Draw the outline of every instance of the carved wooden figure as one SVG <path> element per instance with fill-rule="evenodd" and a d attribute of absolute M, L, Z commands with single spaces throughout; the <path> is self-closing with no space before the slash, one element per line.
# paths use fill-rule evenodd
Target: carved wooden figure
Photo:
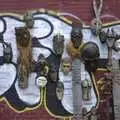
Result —
<path fill-rule="evenodd" d="M 28 84 L 28 80 L 29 74 L 31 71 L 32 55 L 32 42 L 30 34 L 27 28 L 25 27 L 21 27 L 19 28 L 15 28 L 16 35 L 16 39 L 18 51 L 19 52 L 18 59 L 18 70 L 19 74 L 18 72 L 19 79 L 18 84 L 20 88 L 27 88 Z"/>

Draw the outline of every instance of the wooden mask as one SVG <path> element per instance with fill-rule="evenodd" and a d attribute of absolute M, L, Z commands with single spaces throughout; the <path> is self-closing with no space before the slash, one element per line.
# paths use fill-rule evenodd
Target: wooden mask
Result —
<path fill-rule="evenodd" d="M 54 36 L 53 39 L 53 48 L 56 55 L 62 55 L 64 50 L 64 36 L 60 34 L 58 34 Z"/>

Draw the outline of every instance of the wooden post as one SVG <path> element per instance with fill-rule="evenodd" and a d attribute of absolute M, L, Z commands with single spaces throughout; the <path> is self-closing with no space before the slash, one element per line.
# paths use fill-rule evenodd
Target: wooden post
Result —
<path fill-rule="evenodd" d="M 82 95 L 81 80 L 81 64 L 80 59 L 76 58 L 75 58 L 72 63 L 72 84 L 73 98 L 73 105 L 74 113 L 73 120 L 82 120 Z"/>
<path fill-rule="evenodd" d="M 113 70 L 113 72 L 114 78 L 112 82 L 113 82 L 113 95 L 114 109 L 114 120 L 120 120 L 120 74 L 119 61 L 117 60 L 112 60 Z"/>

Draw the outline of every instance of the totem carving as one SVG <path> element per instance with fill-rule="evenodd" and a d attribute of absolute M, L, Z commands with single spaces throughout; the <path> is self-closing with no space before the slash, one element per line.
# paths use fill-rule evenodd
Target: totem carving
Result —
<path fill-rule="evenodd" d="M 81 64 L 80 60 L 81 54 L 81 48 L 83 45 L 83 39 L 82 28 L 82 24 L 78 24 L 80 25 L 73 25 L 72 28 L 71 35 L 71 39 L 69 43 L 68 43 L 66 47 L 68 55 L 69 55 L 72 60 L 72 85 L 73 101 L 73 120 L 81 120 L 82 118 L 82 94 L 81 90 L 82 92 L 81 83 Z M 66 69 L 63 69 L 63 71 L 66 71 Z"/>
<path fill-rule="evenodd" d="M 19 53 L 17 61 L 18 63 L 18 78 L 19 76 L 18 80 L 19 78 L 18 83 L 19 87 L 25 89 L 23 88 L 27 88 L 28 84 L 28 80 L 29 74 L 31 71 L 32 55 L 32 42 L 30 34 L 27 28 L 25 27 L 21 27 L 19 28 L 15 28 L 16 39 L 18 51 Z"/>

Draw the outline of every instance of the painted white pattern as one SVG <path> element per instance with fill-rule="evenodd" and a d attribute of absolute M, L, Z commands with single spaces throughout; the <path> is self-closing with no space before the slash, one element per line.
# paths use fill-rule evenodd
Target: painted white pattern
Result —
<path fill-rule="evenodd" d="M 58 33 L 60 33 L 64 35 L 65 39 L 65 46 L 70 40 L 70 35 L 72 27 L 56 18 L 52 16 L 44 14 L 38 14 L 33 17 L 42 17 L 48 20 L 53 24 L 54 28 L 53 33 L 48 37 L 44 39 L 39 40 L 40 43 L 45 46 L 53 50 L 52 44 L 53 46 L 52 40 L 54 35 Z M 18 82 L 16 82 L 15 87 L 17 91 L 19 98 L 27 104 L 32 105 L 33 105 L 39 102 L 40 100 L 40 91 L 35 85 L 35 79 L 36 73 L 32 73 L 29 77 L 29 85 L 27 89 L 25 90 L 20 89 L 18 86 Z M 16 20 L 12 18 L 6 17 L 4 18 L 7 24 L 7 30 L 4 34 L 4 38 L 5 42 L 11 43 L 12 47 L 13 55 L 13 62 L 17 63 L 17 58 L 18 54 L 16 44 L 15 27 L 20 27 L 24 26 L 24 23 Z M 7 64 L 3 65 L 0 65 L 0 78 L 1 76 L 0 83 L 0 95 L 6 92 L 11 86 L 14 81 L 13 77 L 14 78 L 16 74 L 16 71 L 12 64 Z M 63 81 L 65 88 L 69 88 L 70 89 L 65 89 L 64 97 L 62 101 L 63 107 L 68 111 L 72 113 L 73 113 L 72 102 L 71 82 L 71 74 L 68 75 L 70 76 L 63 76 L 62 72 L 60 70 L 60 80 Z M 107 58 L 107 55 L 108 51 L 106 45 L 101 43 L 98 37 L 93 36 L 90 30 L 91 29 L 83 29 L 83 38 L 84 42 L 92 41 L 96 43 L 98 46 L 100 50 L 100 58 Z M 34 28 L 30 30 L 31 36 L 34 37 L 40 37 L 44 36 L 48 33 L 50 32 L 50 27 L 48 23 L 42 20 L 37 20 L 36 19 Z M 48 57 L 50 55 L 50 51 L 46 50 L 48 49 L 38 48 L 33 48 L 33 59 L 36 61 L 40 53 L 44 54 L 45 57 Z M 96 104 L 97 100 L 96 101 L 96 96 L 92 87 L 92 97 L 93 95 L 92 101 L 88 101 L 93 104 L 87 105 L 83 102 L 83 106 L 87 107 L 88 112 L 91 108 L 91 106 Z M 81 78 L 83 81 L 86 75 L 90 81 L 90 78 L 88 74 L 85 70 L 83 64 L 81 75 L 82 76 Z M 120 25 L 116 25 L 111 27 L 118 33 L 119 35 L 120 33 Z M 119 59 L 120 57 L 120 53 L 118 52 L 113 51 L 113 55 Z M 67 57 L 68 57 L 68 55 L 66 49 L 66 45 L 65 48 L 62 58 Z M 4 30 L 3 29 L 3 24 L 0 20 L 0 31 Z M 2 48 L 0 45 L 0 56 L 2 56 L 3 55 Z M 6 73 L 7 74 L 9 74 L 4 81 L 2 78 L 3 77 L 4 78 Z M 4 75 L 1 75 L 3 71 L 1 70 L 3 69 L 5 73 Z M 107 30 L 106 28 L 103 30 Z M 10 69 L 7 68 L 12 68 Z"/>

